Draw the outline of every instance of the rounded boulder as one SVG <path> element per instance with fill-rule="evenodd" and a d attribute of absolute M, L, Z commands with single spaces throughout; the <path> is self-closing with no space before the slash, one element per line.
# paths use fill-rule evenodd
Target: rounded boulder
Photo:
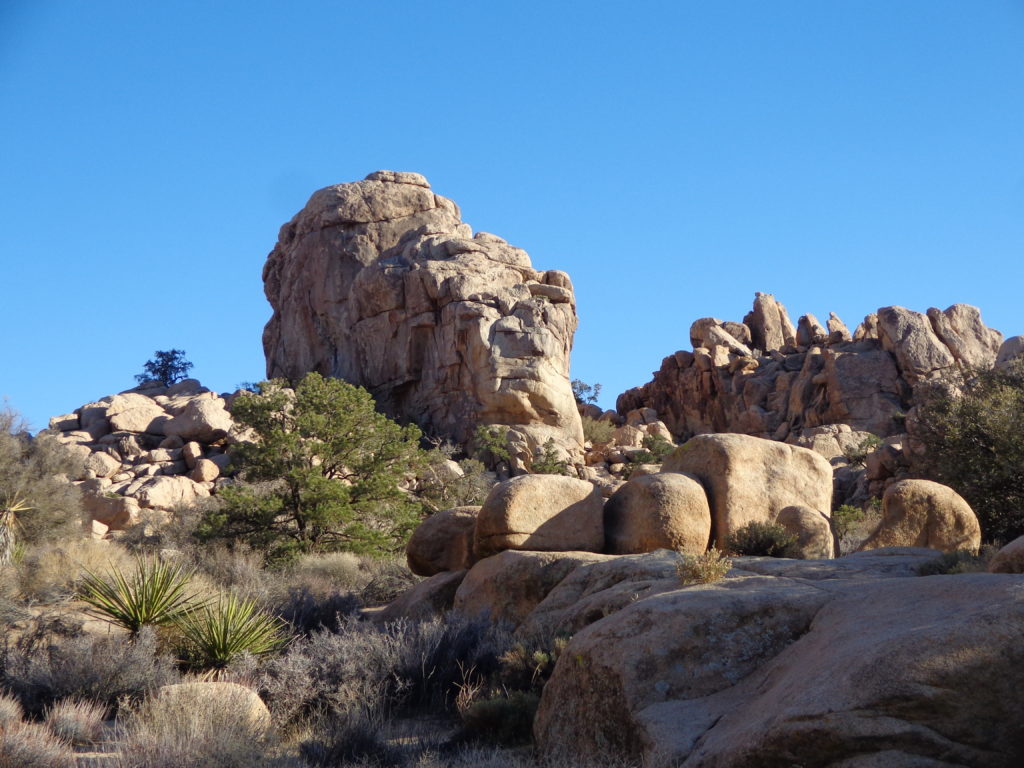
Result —
<path fill-rule="evenodd" d="M 688 554 L 701 554 L 707 550 L 711 532 L 711 511 L 703 486 L 695 476 L 678 473 L 662 473 L 635 477 L 614 493 L 605 505 L 604 512 L 606 552 L 610 554 L 637 554 L 651 552 L 658 549 L 669 549 Z"/>

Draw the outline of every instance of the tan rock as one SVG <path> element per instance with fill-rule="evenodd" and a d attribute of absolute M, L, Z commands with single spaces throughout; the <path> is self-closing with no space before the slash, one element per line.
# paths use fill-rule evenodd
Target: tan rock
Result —
<path fill-rule="evenodd" d="M 494 485 L 480 510 L 476 523 L 474 547 L 477 557 L 485 557 L 504 550 L 565 551 L 576 550 L 600 552 L 604 545 L 602 514 L 603 503 L 599 491 L 587 481 L 557 475 L 523 475 Z"/>
<path fill-rule="evenodd" d="M 604 508 L 606 551 L 610 554 L 635 554 L 649 552 L 659 549 L 669 549 L 688 554 L 701 554 L 708 548 L 711 532 L 711 514 L 704 488 L 695 476 L 673 473 L 663 473 L 632 478 L 609 499 Z"/>
<path fill-rule="evenodd" d="M 828 339 L 830 343 L 842 343 L 852 341 L 852 336 L 847 326 L 834 312 L 830 312 L 829 318 L 827 322 L 827 327 L 829 334 Z"/>
<path fill-rule="evenodd" d="M 783 508 L 794 505 L 804 506 L 824 513 L 831 509 L 832 469 L 827 460 L 808 449 L 750 436 L 734 434 L 698 435 L 675 450 L 663 463 L 663 472 L 678 472 L 696 476 L 705 487 L 712 511 L 713 535 L 716 541 L 723 541 L 734 531 L 752 521 L 774 522 Z"/>
<path fill-rule="evenodd" d="M 224 409 L 224 401 L 218 398 L 212 399 L 200 396 L 191 400 L 179 415 L 170 420 L 164 427 L 164 432 L 169 436 L 180 436 L 183 440 L 209 443 L 224 438 L 231 431 L 233 424 L 230 414 Z"/>
<path fill-rule="evenodd" d="M 1024 336 L 1015 336 L 1007 339 L 1000 347 L 997 356 L 996 365 L 1003 368 L 1007 367 L 1014 361 L 1024 356 Z"/>
<path fill-rule="evenodd" d="M 134 493 L 136 499 L 142 507 L 174 511 L 177 508 L 194 504 L 197 499 L 209 496 L 209 491 L 188 478 L 180 476 L 157 476 L 146 479 Z"/>
<path fill-rule="evenodd" d="M 433 193 L 427 184 L 401 182 L 402 174 L 379 172 L 360 182 L 330 186 L 313 194 L 305 208 L 281 229 L 279 240 L 264 268 L 265 292 L 275 311 L 263 334 L 268 376 L 295 379 L 314 369 L 367 387 L 388 415 L 416 420 L 428 433 L 446 436 L 465 446 L 479 424 L 504 424 L 525 436 L 528 458 L 550 438 L 577 460 L 582 457 L 582 427 L 568 379 L 568 359 L 577 322 L 571 281 L 563 271 L 534 271 L 526 253 L 492 234 L 471 232 L 453 202 Z"/>
<path fill-rule="evenodd" d="M 744 319 L 744 324 L 750 328 L 753 347 L 764 352 L 781 349 L 796 344 L 796 332 L 785 308 L 773 295 L 757 292 L 755 296 L 753 310 Z"/>
<path fill-rule="evenodd" d="M 149 397 L 136 393 L 123 393 L 113 396 L 107 407 L 105 413 L 113 430 L 139 433 L 164 434 L 164 426 L 169 419 L 164 410 Z"/>
<path fill-rule="evenodd" d="M 440 572 L 420 582 L 405 592 L 381 610 L 372 616 L 374 623 L 381 624 L 402 620 L 417 622 L 429 620 L 442 615 L 452 609 L 457 591 L 465 578 L 466 570 Z"/>
<path fill-rule="evenodd" d="M 805 347 L 824 343 L 828 338 L 828 332 L 813 314 L 802 315 L 798 320 L 796 334 L 796 344 Z"/>
<path fill-rule="evenodd" d="M 182 445 L 182 453 L 181 455 L 189 469 L 194 469 L 198 460 L 203 458 L 203 447 L 197 442 L 191 441 Z"/>
<path fill-rule="evenodd" d="M 552 552 L 514 551 L 510 550 L 478 561 L 468 572 L 457 591 L 454 602 L 454 611 L 466 617 L 489 617 L 491 621 L 518 625 L 547 595 L 551 590 L 579 565 L 607 560 L 610 556 L 586 552 Z"/>
<path fill-rule="evenodd" d="M 989 564 L 988 571 L 992 573 L 1007 573 L 1020 574 L 1024 573 L 1024 535 L 1008 543 L 998 551 Z"/>
<path fill-rule="evenodd" d="M 909 479 L 896 482 L 887 488 L 882 498 L 882 519 L 878 529 L 861 545 L 860 550 L 897 546 L 927 547 L 945 552 L 963 550 L 978 551 L 981 541 L 981 532 L 977 518 L 967 502 L 949 487 L 927 480 Z"/>
<path fill-rule="evenodd" d="M 956 361 L 953 355 L 934 333 L 930 321 L 925 315 L 897 306 L 878 309 L 879 336 L 885 349 L 893 354 L 903 377 L 911 384 L 933 377 L 936 373 L 952 367 Z"/>
<path fill-rule="evenodd" d="M 958 363 L 969 369 L 987 369 L 994 365 L 1003 340 L 1001 333 L 986 326 L 982 321 L 979 308 L 964 304 L 956 304 L 943 311 L 933 308 L 928 309 L 927 314 L 937 337 L 950 351 Z"/>
<path fill-rule="evenodd" d="M 127 529 L 138 523 L 140 516 L 140 505 L 136 499 L 122 496 L 113 495 L 109 496 L 101 493 L 83 493 L 81 499 L 84 511 L 90 519 L 102 523 L 110 530 L 118 531 Z"/>
<path fill-rule="evenodd" d="M 80 429 L 80 423 L 78 413 L 71 413 L 63 415 L 49 418 L 49 430 L 58 431 L 64 432 L 69 431 L 76 431 Z"/>
<path fill-rule="evenodd" d="M 216 480 L 220 474 L 220 469 L 217 464 L 210 460 L 206 459 L 199 459 L 193 468 L 188 473 L 188 477 L 196 483 L 207 483 Z M 181 466 L 175 466 L 174 475 L 188 467 L 187 462 L 180 462 Z M 180 463 L 175 462 L 176 465 Z"/>
<path fill-rule="evenodd" d="M 407 562 L 413 573 L 422 576 L 429 576 L 446 571 L 467 570 L 474 562 L 473 545 L 479 506 L 462 506 L 438 512 L 425 519 L 415 530 L 406 547 Z"/>
<path fill-rule="evenodd" d="M 85 460 L 85 468 L 95 473 L 97 477 L 106 478 L 116 474 L 121 471 L 121 462 L 104 451 L 100 450 L 91 452 L 90 456 Z"/>
<path fill-rule="evenodd" d="M 729 578 L 715 585 L 658 593 L 638 600 L 573 635 L 544 690 L 533 733 L 542 754 L 609 762 L 617 755 L 659 764 L 734 767 L 809 765 L 873 768 L 932 766 L 1013 766 L 1019 761 L 1024 702 L 1017 694 L 1019 637 L 1024 630 L 1024 593 L 1015 579 L 987 573 L 951 577 L 852 579 Z M 820 565 L 800 562 L 806 570 Z"/>
<path fill-rule="evenodd" d="M 800 559 L 832 559 L 835 555 L 834 537 L 828 517 L 820 511 L 802 506 L 790 506 L 781 510 L 776 520 L 787 532 L 797 537 L 796 545 Z"/>

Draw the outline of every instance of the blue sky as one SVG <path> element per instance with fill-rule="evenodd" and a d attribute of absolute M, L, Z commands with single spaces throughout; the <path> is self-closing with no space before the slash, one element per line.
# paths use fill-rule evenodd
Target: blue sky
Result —
<path fill-rule="evenodd" d="M 985 321 L 1009 336 L 1024 333 L 1019 297 L 1024 266 L 1024 2 L 921 0 L 594 2 L 197 2 L 153 3 L 0 1 L 0 218 L 3 272 L 1 393 L 37 427 L 91 399 L 127 388 L 155 349 L 185 348 L 202 382 L 220 391 L 264 376 L 261 331 L 270 314 L 259 275 L 279 229 L 320 186 L 359 179 L 379 168 L 422 172 L 438 192 L 459 202 L 466 221 L 528 250 L 537 268 L 567 270 L 574 280 L 580 317 L 571 375 L 604 386 L 606 407 L 621 390 L 646 382 L 665 355 L 689 347 L 688 325 L 701 315 L 741 320 L 756 291 L 773 292 L 797 316 L 835 311 L 852 327 L 877 307 L 898 303 L 919 311 L 963 301 L 981 306 Z"/>

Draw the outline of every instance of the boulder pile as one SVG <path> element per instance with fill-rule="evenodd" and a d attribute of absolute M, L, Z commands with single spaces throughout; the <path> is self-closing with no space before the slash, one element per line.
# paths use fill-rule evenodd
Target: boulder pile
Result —
<path fill-rule="evenodd" d="M 912 456 L 915 393 L 964 369 L 1007 364 L 1024 350 L 1019 336 L 1003 341 L 1002 334 L 984 325 L 978 308 L 963 304 L 919 313 L 895 305 L 868 315 L 852 334 L 834 313 L 824 327 L 813 315 L 803 315 L 794 327 L 784 306 L 769 294 L 757 293 L 752 311 L 739 323 L 701 317 L 689 329 L 693 351 L 679 351 L 665 358 L 650 382 L 621 394 L 616 402 L 619 415 L 646 408 L 656 413 L 677 442 L 708 432 L 736 432 L 812 448 L 834 464 L 838 502 L 857 503 L 878 495 L 907 472 Z M 870 447 L 866 473 L 848 459 L 866 445 Z"/>
<path fill-rule="evenodd" d="M 143 509 L 163 515 L 210 495 L 223 480 L 231 461 L 226 448 L 236 437 L 228 407 L 232 396 L 223 397 L 209 391 L 193 378 L 166 387 L 156 382 L 147 382 L 136 388 L 87 403 L 70 413 L 51 418 L 48 431 L 80 459 L 79 470 L 70 480 L 83 491 L 83 506 L 88 518 L 84 522 L 96 537 L 103 537 L 108 531 L 122 531 L 138 523 Z"/>
<path fill-rule="evenodd" d="M 455 203 L 434 193 L 426 179 L 417 173 L 378 171 L 357 182 L 330 186 L 314 193 L 305 207 L 284 226 L 263 270 L 265 292 L 274 312 L 263 334 L 268 377 L 298 378 L 312 370 L 368 388 L 382 410 L 393 418 L 415 421 L 426 433 L 468 446 L 478 425 L 506 425 L 513 473 L 526 471 L 537 451 L 550 440 L 562 457 L 576 463 L 582 459 L 582 429 L 568 378 L 569 356 L 577 323 L 573 285 L 564 271 L 535 271 L 526 252 L 489 233 L 470 231 Z"/>

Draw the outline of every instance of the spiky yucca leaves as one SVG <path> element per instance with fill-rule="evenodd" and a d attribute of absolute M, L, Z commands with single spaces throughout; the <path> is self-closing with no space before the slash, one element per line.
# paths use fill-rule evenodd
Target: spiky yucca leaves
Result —
<path fill-rule="evenodd" d="M 3 505 L 0 509 L 0 565 L 9 564 L 13 558 L 17 537 L 18 515 L 33 508 L 21 496 L 15 494 L 7 497 Z"/>
<path fill-rule="evenodd" d="M 134 569 L 127 577 L 119 570 L 114 570 L 108 579 L 87 571 L 80 588 L 81 598 L 89 604 L 95 614 L 136 634 L 145 626 L 161 626 L 171 624 L 203 605 L 195 602 L 187 588 L 195 570 L 149 558 L 138 558 Z"/>
<path fill-rule="evenodd" d="M 243 653 L 257 656 L 269 654 L 281 649 L 287 644 L 286 623 L 260 610 L 255 600 L 244 599 L 230 593 L 222 595 L 214 602 L 182 616 L 176 624 L 187 642 L 186 653 L 194 666 L 204 669 L 221 669 Z"/>

